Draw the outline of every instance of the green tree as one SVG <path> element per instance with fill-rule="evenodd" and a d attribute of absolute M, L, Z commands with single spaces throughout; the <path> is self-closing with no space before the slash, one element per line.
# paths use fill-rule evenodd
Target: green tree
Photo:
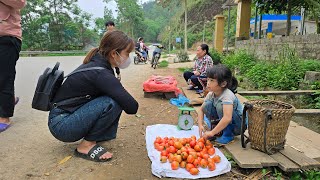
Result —
<path fill-rule="evenodd" d="M 26 8 L 23 9 L 22 14 L 22 23 L 24 43 L 23 49 L 38 50 L 58 50 L 79 49 L 84 48 L 86 44 L 92 43 L 96 39 L 94 33 L 89 33 L 91 30 L 87 28 L 90 24 L 91 15 L 82 11 L 76 4 L 76 0 L 36 0 L 32 1 L 28 1 Z"/>

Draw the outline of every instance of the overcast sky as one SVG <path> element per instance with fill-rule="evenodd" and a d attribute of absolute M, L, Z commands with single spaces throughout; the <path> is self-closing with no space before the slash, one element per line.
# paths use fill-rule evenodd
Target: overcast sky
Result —
<path fill-rule="evenodd" d="M 83 10 L 91 14 L 93 14 L 93 18 L 102 17 L 103 17 L 104 6 L 107 5 L 102 1 L 104 0 L 78 0 L 78 4 L 82 10 Z M 112 2 L 108 4 L 108 8 L 113 10 L 113 13 L 116 8 L 116 3 L 114 2 Z M 139 3 L 143 3 L 151 0 L 138 0 Z"/>

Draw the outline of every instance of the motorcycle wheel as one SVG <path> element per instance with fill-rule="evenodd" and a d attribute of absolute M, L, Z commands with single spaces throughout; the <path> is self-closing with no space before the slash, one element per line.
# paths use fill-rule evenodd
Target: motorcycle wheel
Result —
<path fill-rule="evenodd" d="M 139 63 L 139 59 L 136 55 L 134 58 L 134 64 L 138 64 Z"/>

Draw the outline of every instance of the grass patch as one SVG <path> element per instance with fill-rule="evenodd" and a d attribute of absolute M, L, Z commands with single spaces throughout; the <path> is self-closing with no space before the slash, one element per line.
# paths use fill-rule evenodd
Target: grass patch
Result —
<path fill-rule="evenodd" d="M 192 70 L 192 68 L 185 67 L 181 67 L 177 69 L 181 72 L 193 71 Z"/>
<path fill-rule="evenodd" d="M 163 67 L 161 68 L 165 67 L 168 67 L 169 63 L 168 61 L 164 60 L 162 61 L 158 64 L 158 67 Z"/>

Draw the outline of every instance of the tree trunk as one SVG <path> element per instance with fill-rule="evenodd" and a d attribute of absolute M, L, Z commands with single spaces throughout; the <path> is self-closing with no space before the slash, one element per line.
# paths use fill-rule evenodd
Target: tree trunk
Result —
<path fill-rule="evenodd" d="M 184 32 L 184 51 L 187 52 L 187 0 L 185 0 L 185 17 Z"/>
<path fill-rule="evenodd" d="M 291 0 L 288 0 L 288 4 L 287 17 L 287 21 L 286 32 L 286 36 L 289 36 L 290 35 L 291 27 L 291 18 L 292 10 L 292 6 L 291 2 L 292 4 Z"/>
<path fill-rule="evenodd" d="M 316 27 L 316 33 L 319 34 L 320 34 L 320 27 L 319 16 L 317 16 L 316 9 L 314 8 L 311 10 L 313 15 L 315 19 Z"/>

